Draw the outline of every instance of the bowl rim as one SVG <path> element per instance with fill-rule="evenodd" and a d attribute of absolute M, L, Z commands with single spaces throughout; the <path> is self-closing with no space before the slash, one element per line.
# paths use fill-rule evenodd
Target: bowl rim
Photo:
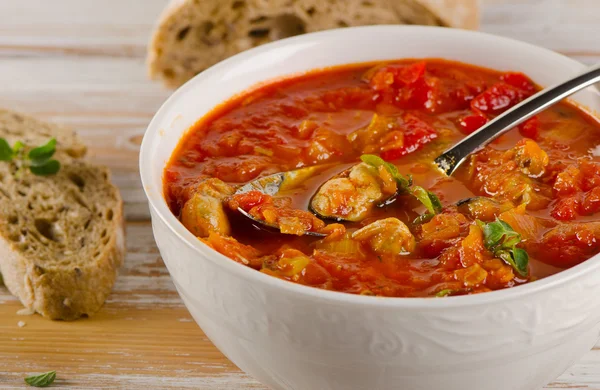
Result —
<path fill-rule="evenodd" d="M 139 158 L 139 166 L 142 185 L 150 206 L 154 212 L 153 219 L 156 215 L 180 241 L 193 250 L 201 259 L 212 262 L 226 272 L 230 272 L 250 283 L 266 284 L 273 288 L 282 289 L 292 293 L 341 305 L 356 305 L 377 308 L 430 309 L 465 307 L 483 305 L 503 301 L 510 301 L 556 288 L 578 279 L 584 275 L 600 268 L 600 261 L 590 261 L 599 254 L 575 266 L 538 280 L 514 287 L 478 294 L 448 297 L 441 299 L 430 297 L 380 297 L 366 296 L 316 288 L 290 282 L 264 274 L 234 261 L 203 243 L 183 226 L 167 206 L 161 185 L 160 192 L 162 201 L 158 205 L 148 191 L 153 185 L 151 164 L 145 164 L 152 157 L 150 151 L 151 140 L 159 136 L 159 124 L 168 111 L 178 104 L 180 97 L 193 88 L 199 88 L 203 80 L 209 78 L 216 72 L 226 68 L 232 64 L 246 60 L 259 53 L 274 51 L 291 43 L 332 38 L 358 31 L 371 34 L 382 34 L 396 30 L 431 31 L 436 30 L 443 34 L 454 34 L 458 37 L 472 35 L 507 43 L 537 52 L 545 52 L 578 69 L 584 69 L 584 65 L 577 61 L 545 48 L 518 40 L 478 31 L 427 26 L 387 25 L 375 25 L 343 28 L 309 33 L 268 43 L 239 53 L 208 68 L 191 79 L 174 91 L 163 103 L 157 111 L 148 125 L 141 144 Z M 592 115 L 594 114 L 582 107 L 580 108 Z M 271 81 L 267 79 L 255 84 Z M 164 168 L 160 177 L 164 177 Z"/>

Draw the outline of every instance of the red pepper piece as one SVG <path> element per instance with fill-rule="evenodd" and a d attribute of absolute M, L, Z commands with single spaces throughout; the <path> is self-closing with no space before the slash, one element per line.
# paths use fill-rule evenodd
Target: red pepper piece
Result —
<path fill-rule="evenodd" d="M 459 122 L 460 128 L 462 132 L 466 134 L 470 134 L 478 129 L 486 123 L 487 123 L 488 119 L 482 115 L 476 114 L 468 115 L 461 118 Z"/>
<path fill-rule="evenodd" d="M 234 196 L 230 202 L 230 206 L 233 208 L 240 208 L 245 211 L 249 211 L 254 207 L 267 202 L 271 200 L 271 197 L 262 193 L 259 191 L 250 191 L 245 193 L 239 194 Z"/>
<path fill-rule="evenodd" d="M 426 64 L 423 60 L 409 65 L 404 67 L 400 69 L 396 77 L 396 81 L 400 82 L 404 85 L 409 85 L 414 83 L 424 78 L 426 68 Z"/>
<path fill-rule="evenodd" d="M 400 148 L 387 150 L 381 153 L 381 157 L 385 160 L 390 161 L 395 160 L 407 154 L 414 152 L 437 137 L 437 133 L 433 127 L 413 114 L 407 112 L 403 117 L 404 123 L 400 126 L 404 131 L 404 145 Z"/>
<path fill-rule="evenodd" d="M 558 220 L 565 221 L 573 220 L 577 217 L 580 204 L 578 197 L 574 196 L 572 197 L 564 198 L 558 201 L 551 212 L 551 216 Z"/>
<path fill-rule="evenodd" d="M 518 128 L 521 134 L 525 137 L 535 140 L 537 140 L 539 136 L 539 117 L 535 116 L 520 124 Z"/>
<path fill-rule="evenodd" d="M 471 102 L 471 108 L 475 111 L 479 110 L 480 111 L 487 114 L 498 114 L 515 105 L 524 99 L 527 95 L 527 93 L 511 85 L 501 82 L 496 84 L 495 84 L 476 97 Z"/>
<path fill-rule="evenodd" d="M 518 72 L 508 72 L 501 76 L 501 80 L 510 85 L 520 89 L 524 91 L 532 93 L 535 92 L 536 88 L 529 78 L 522 73 Z"/>
<path fill-rule="evenodd" d="M 581 189 L 584 191 L 588 191 L 597 187 L 600 187 L 600 163 L 596 163 L 588 160 L 585 160 L 580 163 L 581 179 Z"/>
<path fill-rule="evenodd" d="M 597 213 L 600 209 L 600 187 L 596 187 L 586 193 L 581 204 L 581 213 L 585 215 L 589 215 Z"/>

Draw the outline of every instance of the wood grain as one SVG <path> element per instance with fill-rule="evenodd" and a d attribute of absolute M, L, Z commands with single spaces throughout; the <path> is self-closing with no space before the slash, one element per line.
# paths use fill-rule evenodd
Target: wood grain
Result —
<path fill-rule="evenodd" d="M 120 187 L 124 199 L 127 221 L 127 258 L 112 294 L 103 309 L 95 317 L 70 323 L 48 321 L 36 316 L 18 316 L 20 304 L 0 286 L 0 388 L 24 387 L 23 376 L 54 369 L 58 371 L 57 387 L 146 389 L 151 388 L 265 389 L 219 353 L 193 321 L 179 299 L 153 240 L 147 204 L 140 183 L 137 166 L 139 144 L 152 115 L 171 92 L 147 80 L 144 63 L 145 49 L 152 27 L 166 0 L 7 0 L 0 2 L 0 106 L 10 108 L 69 125 L 76 129 L 90 146 L 91 159 L 111 167 L 114 183 Z M 485 0 L 481 30 L 531 42 L 560 52 L 586 63 L 600 62 L 600 0 Z M 600 349 L 600 344 L 547 388 L 600 389 Z M 18 327 L 19 320 L 26 323 L 24 327 Z"/>
<path fill-rule="evenodd" d="M 259 384 L 241 372 L 220 353 L 201 332 L 183 307 L 151 307 L 143 308 L 121 304 L 109 304 L 94 318 L 69 323 L 48 321 L 38 316 L 18 317 L 27 324 L 23 327 L 18 327 L 14 313 L 19 307 L 18 302 L 8 302 L 0 306 L 0 317 L 15 319 L 15 321 L 1 321 L 0 328 L 1 361 L 4 372 L 0 374 L 0 383 L 9 387 L 23 385 L 23 378 L 31 373 L 57 370 L 57 386 L 89 388 L 204 388 L 221 389 L 244 388 L 262 388 Z"/>

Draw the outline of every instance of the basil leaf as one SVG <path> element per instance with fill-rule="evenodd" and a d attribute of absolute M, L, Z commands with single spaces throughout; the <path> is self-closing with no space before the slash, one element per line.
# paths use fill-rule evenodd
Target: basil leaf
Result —
<path fill-rule="evenodd" d="M 440 200 L 437 196 L 437 195 L 432 192 L 428 191 L 428 195 L 430 199 L 436 213 L 440 213 L 442 211 L 443 207 Z"/>
<path fill-rule="evenodd" d="M 57 160 L 49 160 L 40 165 L 35 165 L 33 164 L 29 166 L 30 171 L 34 174 L 40 176 L 47 176 L 55 174 L 60 170 L 60 162 Z"/>
<path fill-rule="evenodd" d="M 520 275 L 524 276 L 528 276 L 528 263 L 529 259 L 528 254 L 524 249 L 520 248 L 515 248 L 511 250 L 511 257 L 513 260 L 512 266 Z"/>
<path fill-rule="evenodd" d="M 43 165 L 42 161 L 43 162 L 48 161 L 54 154 L 56 150 L 56 144 L 57 142 L 55 138 L 51 138 L 47 143 L 43 145 L 30 150 L 28 154 L 28 158 L 33 162 L 37 162 L 37 165 Z"/>
<path fill-rule="evenodd" d="M 522 276 L 528 276 L 528 266 L 529 258 L 527 252 L 523 249 L 515 247 L 521 242 L 521 237 L 519 233 L 513 230 L 509 224 L 496 218 L 496 221 L 487 224 L 477 220 L 476 222 L 483 232 L 484 236 L 484 245 L 489 250 L 497 257 L 501 259 L 508 264 L 518 273 Z"/>
<path fill-rule="evenodd" d="M 29 376 L 24 379 L 27 384 L 34 387 L 46 387 L 53 383 L 56 377 L 56 371 L 50 371 L 45 373 L 37 375 L 33 375 Z"/>
<path fill-rule="evenodd" d="M 443 297 L 448 296 L 456 292 L 454 291 L 456 290 L 448 289 L 444 289 L 435 294 L 436 297 Z"/>
<path fill-rule="evenodd" d="M 13 150 L 5 139 L 1 138 L 0 139 L 0 161 L 11 161 L 13 156 Z"/>
<path fill-rule="evenodd" d="M 362 161 L 376 168 L 387 163 L 380 157 L 375 155 L 369 154 L 364 154 L 360 156 L 361 161 Z"/>
<path fill-rule="evenodd" d="M 442 211 L 442 207 L 441 203 L 439 199 L 436 195 L 431 192 L 426 190 L 422 187 L 418 186 L 412 186 L 410 190 L 411 194 L 424 205 L 427 209 L 429 213 L 434 215 Z"/>
<path fill-rule="evenodd" d="M 367 154 L 363 154 L 360 158 L 363 162 L 373 167 L 378 168 L 383 165 L 389 172 L 399 185 L 401 189 L 405 189 L 409 187 L 412 183 L 412 176 L 405 177 L 400 173 L 395 165 L 385 161 L 380 157 L 375 155 Z"/>
<path fill-rule="evenodd" d="M 478 225 L 482 228 L 484 235 L 484 243 L 486 247 L 492 251 L 496 249 L 508 249 L 513 247 L 521 241 L 520 235 L 512 229 L 512 227 L 504 221 L 497 219 L 496 221 L 485 224 L 482 223 Z"/>
<path fill-rule="evenodd" d="M 416 225 L 425 223 L 430 221 L 434 216 L 435 215 L 430 213 L 426 213 L 419 216 L 413 220 L 413 224 Z"/>
<path fill-rule="evenodd" d="M 528 269 L 527 267 L 529 258 L 527 252 L 520 248 L 515 248 L 510 250 L 503 250 L 496 253 L 497 257 L 503 260 L 507 263 L 512 266 L 515 271 L 522 276 L 528 276 Z"/>

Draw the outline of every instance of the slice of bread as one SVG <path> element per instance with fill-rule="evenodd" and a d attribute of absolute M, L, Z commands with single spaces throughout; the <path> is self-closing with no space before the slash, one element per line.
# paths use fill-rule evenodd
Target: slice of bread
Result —
<path fill-rule="evenodd" d="M 37 176 L 26 170 L 17 171 L 16 163 L 0 161 L 0 269 L 6 286 L 12 294 L 19 298 L 25 307 L 50 319 L 73 320 L 83 316 L 90 316 L 100 309 L 113 287 L 117 271 L 124 258 L 124 239 L 122 201 L 118 189 L 111 184 L 108 168 L 91 165 L 83 159 L 86 151 L 85 146 L 76 134 L 66 128 L 42 122 L 30 117 L 0 109 L 0 135 L 11 145 L 20 140 L 29 148 L 44 144 L 51 138 L 57 138 L 56 157 L 62 164 L 60 171 L 55 175 L 43 177 Z"/>
<path fill-rule="evenodd" d="M 380 24 L 416 24 L 476 29 L 478 24 L 478 0 L 244 0 L 172 0 L 163 13 L 155 29 L 148 50 L 148 69 L 151 78 L 162 80 L 167 86 L 177 87 L 204 69 L 236 53 L 267 42 L 304 33 L 341 27 Z"/>

